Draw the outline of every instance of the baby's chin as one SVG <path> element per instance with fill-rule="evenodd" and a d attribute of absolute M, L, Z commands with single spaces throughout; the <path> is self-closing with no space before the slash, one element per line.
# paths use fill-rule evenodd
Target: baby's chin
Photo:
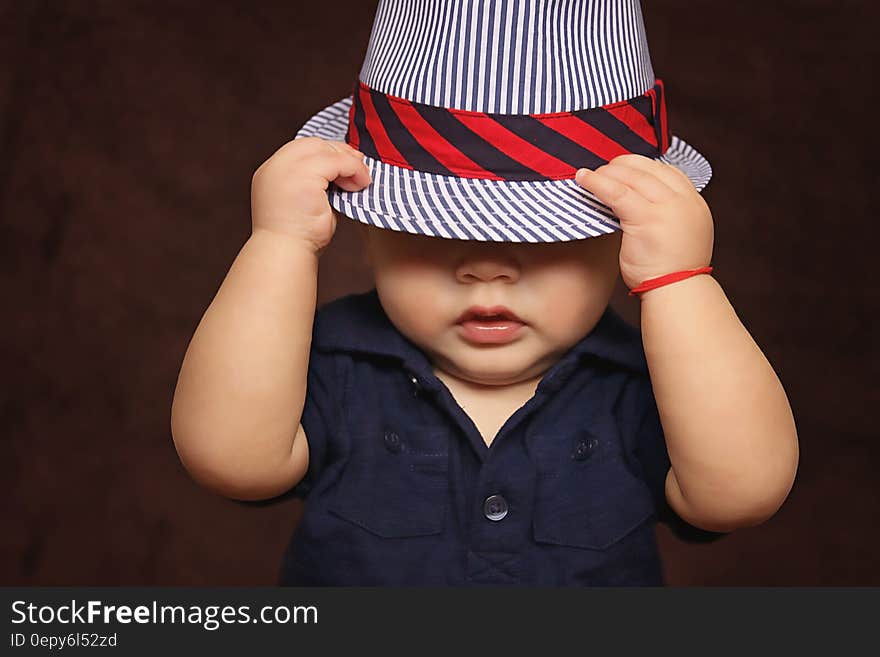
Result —
<path fill-rule="evenodd" d="M 549 369 L 550 365 L 537 363 L 520 355 L 505 354 L 502 349 L 495 349 L 490 354 L 489 350 L 478 355 L 469 354 L 447 359 L 440 359 L 434 363 L 434 367 L 457 379 L 474 384 L 488 386 L 508 386 L 532 381 L 541 377 Z"/>

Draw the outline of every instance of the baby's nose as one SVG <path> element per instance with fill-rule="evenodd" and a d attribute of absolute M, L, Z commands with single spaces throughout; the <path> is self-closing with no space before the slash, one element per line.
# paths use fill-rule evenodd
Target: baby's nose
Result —
<path fill-rule="evenodd" d="M 502 248 L 483 248 L 471 250 L 462 260 L 457 269 L 457 278 L 463 282 L 475 282 L 480 281 L 489 282 L 500 278 L 506 282 L 516 282 L 520 275 L 520 264 L 511 252 Z"/>

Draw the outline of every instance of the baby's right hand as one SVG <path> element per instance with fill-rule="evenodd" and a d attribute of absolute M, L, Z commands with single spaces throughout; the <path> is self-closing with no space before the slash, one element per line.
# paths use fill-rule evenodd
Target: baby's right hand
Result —
<path fill-rule="evenodd" d="M 336 225 L 336 213 L 330 204 L 327 195 L 328 183 L 333 182 L 346 191 L 359 191 L 371 182 L 369 171 L 363 160 L 364 155 L 343 141 L 326 140 L 318 137 L 303 137 L 287 142 L 259 167 L 253 174 L 251 192 L 252 222 L 253 231 L 262 229 L 300 239 L 319 255 L 334 236 Z"/>

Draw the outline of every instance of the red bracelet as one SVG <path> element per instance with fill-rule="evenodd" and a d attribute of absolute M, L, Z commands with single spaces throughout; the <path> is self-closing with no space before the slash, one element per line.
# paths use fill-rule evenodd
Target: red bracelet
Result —
<path fill-rule="evenodd" d="M 631 296 L 668 284 L 682 280 L 698 274 L 709 273 L 714 269 L 710 266 L 700 268 L 691 270 L 686 270 L 675 272 L 651 279 L 646 280 L 636 287 L 629 291 L 629 295 Z"/>

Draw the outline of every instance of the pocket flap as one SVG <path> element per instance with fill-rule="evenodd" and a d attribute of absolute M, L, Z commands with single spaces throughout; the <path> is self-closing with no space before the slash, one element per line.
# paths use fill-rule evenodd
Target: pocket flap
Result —
<path fill-rule="evenodd" d="M 537 447 L 535 454 L 538 471 L 533 529 L 535 541 L 598 550 L 607 550 L 649 519 L 656 511 L 649 489 L 629 468 L 618 445 L 608 437 L 582 432 L 570 440 L 560 441 L 547 441 Z"/>
<path fill-rule="evenodd" d="M 448 493 L 448 452 L 444 436 L 438 432 L 436 441 L 428 440 L 435 447 L 428 451 L 414 449 L 415 441 L 409 442 L 403 434 L 379 431 L 379 435 L 356 436 L 360 448 L 354 450 L 335 489 L 329 509 L 332 513 L 381 537 L 398 538 L 436 534 L 442 532 Z M 418 443 L 424 443 L 427 437 L 422 435 Z"/>

